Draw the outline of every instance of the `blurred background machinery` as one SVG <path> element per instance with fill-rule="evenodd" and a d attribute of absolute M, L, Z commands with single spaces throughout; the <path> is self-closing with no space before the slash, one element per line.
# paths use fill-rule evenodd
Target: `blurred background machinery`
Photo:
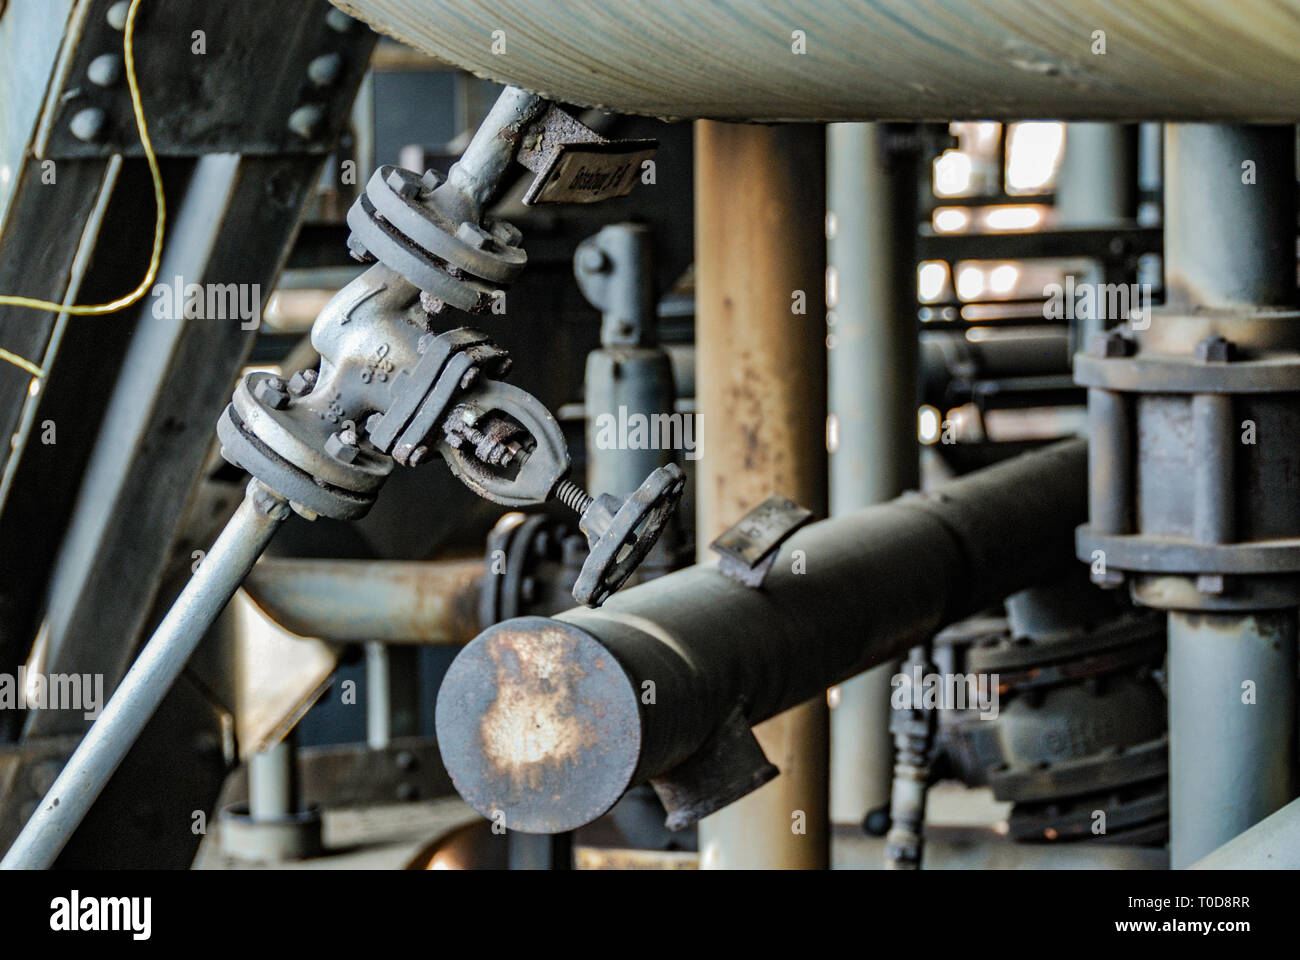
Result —
<path fill-rule="evenodd" d="M 1188 867 L 1210 853 L 1231 866 L 1296 857 L 1296 452 L 1296 121 L 1300 116 L 1299 10 L 1142 0 L 1119 19 L 1094 4 L 1060 6 L 1060 30 L 1043 32 L 1031 4 L 1005 0 L 998 16 L 942 2 L 849 9 L 808 0 L 773 6 L 742 0 L 690 12 L 676 4 L 529 5 L 509 0 L 228 0 L 220 5 L 141 2 L 135 64 L 171 214 L 156 288 L 107 320 L 0 306 L 0 345 L 41 371 L 0 364 L 0 409 L 13 437 L 0 455 L 0 676 L 98 675 L 111 695 L 195 573 L 228 554 L 211 545 L 229 519 L 265 529 L 266 556 L 244 550 L 203 631 L 138 738 L 112 737 L 122 765 L 48 850 L 60 866 L 662 868 Z M 0 21 L 0 290 L 83 304 L 118 296 L 149 264 L 151 183 L 132 120 L 121 48 L 129 1 L 8 0 Z M 95 721 L 81 711 L 0 708 L 0 851 L 12 846 Z M 996 695 L 995 704 L 897 698 L 927 675 Z M 191 287 L 236 291 L 226 312 L 184 311 Z M 708 70 L 678 41 L 709 36 Z"/>

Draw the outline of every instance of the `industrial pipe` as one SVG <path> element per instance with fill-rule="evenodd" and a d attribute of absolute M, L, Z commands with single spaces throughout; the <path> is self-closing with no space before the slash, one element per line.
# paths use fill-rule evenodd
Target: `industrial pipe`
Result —
<path fill-rule="evenodd" d="M 1076 120 L 1202 119 L 1294 122 L 1300 111 L 1300 9 L 1298 0 L 961 0 L 881 0 L 871 3 L 828 3 L 823 0 L 714 0 L 708 4 L 663 0 L 585 0 L 562 3 L 531 0 L 332 0 L 339 8 L 418 48 L 483 77 L 543 93 L 557 101 L 649 116 L 746 120 L 1021 120 L 1031 116 Z"/>
<path fill-rule="evenodd" d="M 252 570 L 242 586 L 247 594 L 276 624 L 298 635 L 337 643 L 434 644 L 465 644 L 479 631 L 478 607 L 485 568 L 482 560 L 402 561 L 293 559 L 269 557 Z"/>
<path fill-rule="evenodd" d="M 250 480 L 243 501 L 151 637 L 0 863 L 0 869 L 45 869 L 50 867 L 157 709 L 200 642 L 290 512 L 289 504 L 259 481 Z"/>
<path fill-rule="evenodd" d="M 1184 869 L 1294 798 L 1297 785 L 1296 702 L 1296 614 L 1294 608 L 1208 613 L 1173 610 L 1169 615 L 1169 669 L 1171 866 Z M 1257 308 L 1293 307 L 1296 302 L 1295 126 L 1167 125 L 1165 143 L 1165 271 L 1168 302 L 1193 310 L 1234 309 L 1249 319 Z M 1198 539 L 1214 543 L 1235 541 L 1232 475 L 1240 418 L 1232 414 L 1241 401 L 1226 393 L 1209 391 L 1193 399 L 1193 421 L 1221 451 L 1222 470 L 1204 470 L 1194 497 Z M 1254 322 L 1267 327 L 1267 315 Z"/>
<path fill-rule="evenodd" d="M 828 186 L 826 230 L 828 255 L 827 332 L 831 516 L 840 516 L 891 499 L 920 485 L 917 427 L 918 353 L 915 268 L 920 154 L 909 129 L 879 124 L 831 124 L 826 127 Z M 868 813 L 888 805 L 894 750 L 889 727 L 892 664 L 885 664 L 841 684 L 830 717 L 830 814 L 833 822 L 862 823 Z"/>
<path fill-rule="evenodd" d="M 711 559 L 708 544 L 775 492 L 824 517 L 827 491 L 825 327 L 821 308 L 825 287 L 825 130 L 815 125 L 758 126 L 704 122 L 696 123 L 695 162 L 697 410 L 704 438 L 697 467 L 697 558 Z M 823 869 L 829 867 L 829 716 L 824 691 L 818 689 L 807 701 L 755 728 L 753 736 L 785 774 L 698 825 L 702 869 Z"/>
<path fill-rule="evenodd" d="M 438 698 L 436 724 L 443 759 L 459 793 L 476 809 L 515 830 L 543 833 L 574 829 L 601 816 L 634 784 L 666 776 L 699 752 L 739 708 L 746 724 L 758 723 L 817 695 L 825 688 L 896 656 L 942 627 L 1022 588 L 1063 575 L 1072 561 L 1073 532 L 1086 512 L 1086 444 L 1074 439 L 970 474 L 922 495 L 912 495 L 801 529 L 784 543 L 763 586 L 752 590 L 722 574 L 714 564 L 700 564 L 617 594 L 598 610 L 570 610 L 553 619 L 523 618 L 495 625 L 462 650 L 446 675 Z"/>

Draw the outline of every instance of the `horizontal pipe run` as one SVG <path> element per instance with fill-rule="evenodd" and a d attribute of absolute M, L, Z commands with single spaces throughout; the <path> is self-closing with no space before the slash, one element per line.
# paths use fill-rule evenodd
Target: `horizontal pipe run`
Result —
<path fill-rule="evenodd" d="M 630 786 L 665 774 L 696 752 L 739 703 L 751 725 L 767 719 L 878 663 L 899 655 L 943 626 L 1035 583 L 1061 575 L 1070 562 L 1074 530 L 1086 514 L 1086 443 L 1074 439 L 963 477 L 924 495 L 912 495 L 803 528 L 786 541 L 762 589 L 749 589 L 721 574 L 715 564 L 699 564 L 616 595 L 599 610 L 573 609 L 553 619 L 520 618 L 487 629 L 459 654 L 444 680 L 437 704 L 438 738 L 447 768 L 461 796 L 486 816 L 503 815 L 508 829 L 552 833 L 585 825 L 608 810 Z"/>
<path fill-rule="evenodd" d="M 339 643 L 370 642 L 393 644 L 464 645 L 479 632 L 478 606 L 485 566 L 482 560 L 411 562 L 400 561 L 314 560 L 266 558 L 246 578 L 243 590 L 275 623 L 297 635 Z"/>
<path fill-rule="evenodd" d="M 746 120 L 1019 120 L 1048 117 L 1065 120 L 1232 119 L 1293 123 L 1300 114 L 1300 0 L 995 0 L 877 0 L 871 4 L 806 0 L 713 0 L 708 4 L 674 0 L 616 0 L 543 4 L 535 0 L 333 0 L 343 9 L 392 36 L 479 76 L 537 91 L 561 102 L 658 117 Z"/>

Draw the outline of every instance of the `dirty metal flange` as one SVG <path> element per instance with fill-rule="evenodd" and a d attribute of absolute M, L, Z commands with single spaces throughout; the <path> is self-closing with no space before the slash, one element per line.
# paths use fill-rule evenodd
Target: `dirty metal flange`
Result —
<path fill-rule="evenodd" d="M 622 667 L 606 647 L 575 625 L 532 616 L 491 627 L 462 650 L 446 674 L 438 695 L 436 711 L 437 735 L 443 761 L 459 794 L 477 811 L 508 829 L 529 833 L 555 833 L 575 829 L 605 814 L 631 785 L 641 754 L 642 726 L 638 693 Z"/>

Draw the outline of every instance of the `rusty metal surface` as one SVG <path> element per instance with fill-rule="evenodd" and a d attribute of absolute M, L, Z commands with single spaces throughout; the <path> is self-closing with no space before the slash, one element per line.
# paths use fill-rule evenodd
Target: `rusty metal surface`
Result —
<path fill-rule="evenodd" d="M 418 48 L 492 80 L 527 87 L 559 101 L 645 115 L 757 120 L 986 119 L 1241 119 L 1293 121 L 1300 115 L 1300 4 L 1293 0 L 887 0 L 826 3 L 822 0 L 719 0 L 706 4 L 664 0 L 334 0 L 337 6 Z M 1096 31 L 1104 32 L 1105 53 L 1098 52 Z M 801 30 L 806 53 L 795 52 Z"/>
<path fill-rule="evenodd" d="M 703 438 L 697 469 L 697 558 L 709 558 L 706 545 L 777 491 L 822 517 L 826 513 L 827 494 L 825 317 L 822 311 L 826 273 L 825 216 L 825 130 L 811 124 L 764 127 L 703 121 L 696 124 L 696 279 L 697 407 Z M 782 776 L 700 824 L 703 868 L 824 868 L 827 864 L 828 708 L 819 690 L 814 697 L 755 729 L 756 738 Z M 805 834 L 790 829 L 791 810 L 804 810 Z"/>
<path fill-rule="evenodd" d="M 575 829 L 608 811 L 630 785 L 640 756 L 641 721 L 637 691 L 610 652 L 580 629 L 544 618 L 523 618 L 489 628 L 473 642 L 471 655 L 458 657 L 446 675 L 437 701 L 436 718 L 440 748 L 456 789 L 467 802 L 508 829 L 532 833 L 554 833 Z"/>
<path fill-rule="evenodd" d="M 382 641 L 387 643 L 464 644 L 473 638 L 479 630 L 478 605 L 485 563 L 477 559 L 427 562 L 318 560 L 267 558 L 257 565 L 244 584 L 245 593 L 276 623 L 298 635 L 336 642 Z"/>

